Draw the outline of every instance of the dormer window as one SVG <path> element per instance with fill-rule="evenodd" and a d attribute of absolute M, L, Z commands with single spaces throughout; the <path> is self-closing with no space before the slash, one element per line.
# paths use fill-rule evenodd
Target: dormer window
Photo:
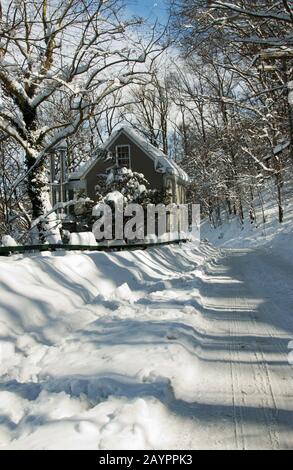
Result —
<path fill-rule="evenodd" d="M 120 146 L 116 146 L 116 161 L 119 168 L 123 167 L 130 168 L 130 145 L 118 145 Z"/>

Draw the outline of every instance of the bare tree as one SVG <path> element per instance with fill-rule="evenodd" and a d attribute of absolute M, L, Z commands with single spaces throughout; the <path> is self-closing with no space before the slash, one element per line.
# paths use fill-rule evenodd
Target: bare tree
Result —
<path fill-rule="evenodd" d="M 155 27 L 145 42 L 141 40 L 137 30 L 141 27 L 141 20 L 124 21 L 121 0 L 33 0 L 29 2 L 22 0 L 13 0 L 2 4 L 0 60 L 0 83 L 2 94 L 0 109 L 0 130 L 13 138 L 24 151 L 27 170 L 23 178 L 27 179 L 27 189 L 32 207 L 32 219 L 37 220 L 40 237 L 43 241 L 50 226 L 48 221 L 44 222 L 43 217 L 50 209 L 49 197 L 46 174 L 46 155 L 63 140 L 76 133 L 83 123 L 101 114 L 103 102 L 114 92 L 139 79 L 140 75 L 145 72 L 143 64 L 154 59 L 161 51 L 162 32 L 156 36 Z M 60 96 L 66 96 L 70 106 L 70 112 L 59 117 L 58 122 L 45 122 L 42 118 L 57 96 L 60 101 Z M 54 214 L 50 214 L 53 224 Z"/>
<path fill-rule="evenodd" d="M 29 206 L 24 183 L 15 187 L 14 182 L 23 175 L 24 170 L 22 165 L 23 159 L 23 151 L 17 144 L 6 135 L 0 132 L 0 233 L 10 234 L 17 237 L 22 232 L 28 230 L 31 224 L 31 220 L 28 209 Z"/>
<path fill-rule="evenodd" d="M 165 154 L 168 154 L 168 123 L 171 104 L 169 94 L 168 75 L 163 66 L 159 64 L 155 64 L 154 68 L 150 72 L 150 76 L 146 83 L 137 86 L 133 86 L 131 96 L 133 102 L 123 114 L 126 121 L 128 120 L 128 114 L 130 114 L 130 123 L 144 134 L 155 147 L 161 147 Z"/>
<path fill-rule="evenodd" d="M 288 168 L 288 140 L 292 143 L 292 109 L 289 101 L 293 69 L 288 57 L 293 55 L 292 14 L 289 2 L 266 0 L 252 1 L 244 0 L 232 2 L 195 0 L 174 0 L 174 28 L 180 39 L 180 47 L 184 55 L 183 66 L 178 67 L 176 92 L 179 109 L 184 109 L 184 121 L 181 126 L 187 139 L 185 163 L 197 178 L 197 193 L 202 192 L 203 206 L 213 207 L 226 201 L 229 212 L 237 212 L 243 220 L 244 204 L 254 210 L 254 197 L 269 180 L 275 183 L 279 213 L 279 222 L 283 221 L 284 210 L 283 197 L 284 175 Z"/>

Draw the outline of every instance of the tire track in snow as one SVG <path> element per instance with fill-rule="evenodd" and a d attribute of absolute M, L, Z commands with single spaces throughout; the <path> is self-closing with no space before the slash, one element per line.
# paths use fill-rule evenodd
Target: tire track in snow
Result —
<path fill-rule="evenodd" d="M 275 331 L 265 323 L 262 323 L 263 336 L 269 341 L 263 343 L 256 340 L 253 344 L 253 357 L 250 358 L 251 368 L 254 379 L 254 383 L 258 391 L 258 394 L 261 398 L 260 408 L 262 411 L 264 420 L 270 441 L 270 449 L 279 449 L 282 447 L 280 441 L 280 423 L 278 419 L 278 410 L 284 406 L 284 400 L 280 401 L 274 390 L 274 383 L 272 379 L 269 362 L 264 346 L 268 344 L 270 339 L 274 345 L 274 351 L 279 355 L 286 360 L 286 350 L 282 345 Z M 251 293 L 251 282 L 248 282 L 242 270 L 242 277 L 245 281 L 242 296 L 239 300 L 240 306 L 244 301 L 249 311 L 249 306 L 247 299 Z M 272 306 L 274 307 L 275 321 L 278 317 L 280 312 L 280 306 L 269 298 L 269 305 L 265 312 L 269 318 L 270 324 L 274 324 L 272 310 Z M 259 322 L 261 318 L 257 320 L 253 311 L 251 317 L 251 322 L 247 323 L 247 334 L 253 337 L 259 328 Z M 254 291 L 261 294 L 265 293 L 260 289 L 258 292 L 257 287 L 264 282 L 259 278 Z M 239 323 L 235 319 L 234 324 L 235 333 L 239 336 Z M 273 292 L 272 286 L 267 286 L 267 292 Z M 264 309 L 261 305 L 261 311 Z M 246 274 L 250 271 L 247 269 Z M 255 255 L 257 258 L 257 251 Z M 231 250 L 229 255 L 231 256 Z"/>
<path fill-rule="evenodd" d="M 231 382 L 231 394 L 233 410 L 234 433 L 236 449 L 239 450 L 245 450 L 245 446 L 243 424 L 243 418 L 241 412 L 241 407 L 238 406 L 236 398 L 239 390 L 239 386 L 237 374 L 237 371 L 234 366 L 235 359 L 238 360 L 238 355 L 235 351 L 235 345 L 233 341 L 234 333 L 234 328 L 229 328 L 229 335 L 231 339 L 230 346 L 230 360 Z"/>
<path fill-rule="evenodd" d="M 241 257 L 237 257 L 239 250 L 224 250 L 216 263 L 206 263 L 205 275 L 210 278 L 210 287 L 206 289 L 205 296 L 201 296 L 201 301 L 203 308 L 203 315 L 205 310 L 212 310 L 213 306 L 209 298 L 213 296 L 213 276 L 218 274 L 214 266 L 221 268 L 221 264 L 226 267 L 230 277 L 240 281 L 238 294 L 234 297 L 233 292 L 229 293 L 228 288 L 223 285 L 223 297 L 227 294 L 226 310 L 231 314 L 229 331 L 229 350 L 230 364 L 231 398 L 233 413 L 235 449 L 257 448 L 257 441 L 265 448 L 278 449 L 285 447 L 281 440 L 282 424 L 279 418 L 278 409 L 284 410 L 288 409 L 288 400 L 284 399 L 286 395 L 276 394 L 276 379 L 272 374 L 276 375 L 274 364 L 271 366 L 267 354 L 274 354 L 286 364 L 288 350 L 287 352 L 283 339 L 286 335 L 279 336 L 278 328 L 269 327 L 268 324 L 277 326 L 280 315 L 284 316 L 284 311 L 280 311 L 283 305 L 279 297 L 272 299 L 274 292 L 274 283 L 276 275 L 271 278 L 273 282 L 263 288 L 263 280 L 260 274 L 252 270 L 246 265 L 245 250 L 240 250 Z M 266 317 L 263 305 L 254 305 L 248 299 L 259 296 L 264 298 L 267 302 Z M 249 254 L 255 255 L 254 264 L 259 263 L 261 272 L 262 253 L 250 250 Z M 263 341 L 257 341 L 258 330 L 262 332 Z M 244 337 L 242 347 L 235 339 Z M 251 422 L 252 406 L 254 410 L 254 418 L 255 422 Z M 246 312 L 246 322 L 241 316 L 241 311 Z M 245 355 L 246 366 L 240 363 Z M 254 390 L 252 394 L 248 392 L 251 385 Z M 256 427 L 258 436 L 253 435 Z M 273 263 L 271 267 L 272 273 L 274 268 Z M 277 371 L 281 370 L 275 365 Z M 252 342 L 253 337 L 257 337 Z"/>

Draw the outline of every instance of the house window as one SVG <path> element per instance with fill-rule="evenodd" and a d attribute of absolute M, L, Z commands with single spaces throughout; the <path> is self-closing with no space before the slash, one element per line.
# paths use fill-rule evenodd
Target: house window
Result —
<path fill-rule="evenodd" d="M 117 146 L 116 149 L 117 164 L 119 167 L 123 167 L 130 168 L 130 146 L 128 145 L 120 145 L 122 146 Z"/>

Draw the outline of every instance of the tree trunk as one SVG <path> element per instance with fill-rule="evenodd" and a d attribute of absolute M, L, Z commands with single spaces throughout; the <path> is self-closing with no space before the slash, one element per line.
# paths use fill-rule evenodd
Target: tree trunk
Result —
<path fill-rule="evenodd" d="M 243 209 L 242 200 L 240 196 L 239 198 L 239 216 L 241 224 L 244 225 L 244 213 Z"/>
<path fill-rule="evenodd" d="M 232 211 L 231 202 L 228 196 L 226 199 L 227 206 L 228 208 L 228 213 L 230 217 L 232 215 Z"/>
<path fill-rule="evenodd" d="M 35 150 L 26 152 L 26 164 L 28 172 L 27 181 L 27 188 L 28 194 L 31 204 L 32 212 L 33 240 L 39 243 L 43 243 L 48 240 L 51 243 L 61 242 L 60 235 L 59 225 L 57 221 L 56 214 L 52 213 L 47 218 L 46 214 L 52 210 L 49 194 L 49 186 L 46 171 L 45 158 L 42 159 L 36 164 L 39 154 L 39 147 L 34 137 L 35 132 L 38 127 L 36 108 L 31 107 L 29 103 L 24 103 L 22 109 L 23 116 L 27 131 L 29 135 L 29 144 L 30 148 Z M 34 226 L 34 221 L 38 222 Z"/>
<path fill-rule="evenodd" d="M 265 226 L 266 222 L 266 217 L 264 207 L 264 203 L 262 195 L 260 190 L 258 190 L 258 194 L 261 205 L 262 215 L 263 223 Z"/>
<path fill-rule="evenodd" d="M 36 163 L 36 159 L 31 157 L 30 155 L 26 155 L 27 170 L 29 171 L 27 183 L 28 190 L 28 194 L 31 202 L 32 208 L 32 216 L 33 220 L 37 219 L 44 214 L 44 206 L 43 193 L 47 191 L 48 186 L 47 181 L 45 174 L 45 168 L 44 162 L 40 163 L 39 165 L 32 169 L 33 165 Z"/>
<path fill-rule="evenodd" d="M 293 81 L 290 81 L 288 84 L 288 110 L 289 120 L 290 140 L 290 154 L 292 164 L 293 162 Z"/>
<path fill-rule="evenodd" d="M 61 242 L 59 227 L 60 223 L 58 221 L 55 213 L 52 213 L 47 216 L 46 215 L 52 208 L 49 193 L 49 186 L 46 171 L 45 161 L 43 160 L 35 167 L 33 167 L 37 159 L 32 157 L 29 153 L 26 156 L 26 163 L 28 171 L 29 171 L 27 181 L 27 187 L 32 209 L 32 221 L 39 221 L 35 227 L 38 233 L 33 236 L 33 240 L 37 243 L 44 243 L 47 241 L 51 243 Z"/>
<path fill-rule="evenodd" d="M 250 186 L 250 199 L 251 199 L 249 215 L 250 217 L 251 224 L 255 223 L 255 224 L 257 223 L 257 219 L 255 207 L 254 200 L 254 194 L 252 186 Z"/>
<path fill-rule="evenodd" d="M 277 186 L 278 190 L 278 207 L 279 219 L 279 223 L 283 223 L 284 217 L 284 212 L 282 202 L 282 187 L 280 183 L 278 182 Z"/>

